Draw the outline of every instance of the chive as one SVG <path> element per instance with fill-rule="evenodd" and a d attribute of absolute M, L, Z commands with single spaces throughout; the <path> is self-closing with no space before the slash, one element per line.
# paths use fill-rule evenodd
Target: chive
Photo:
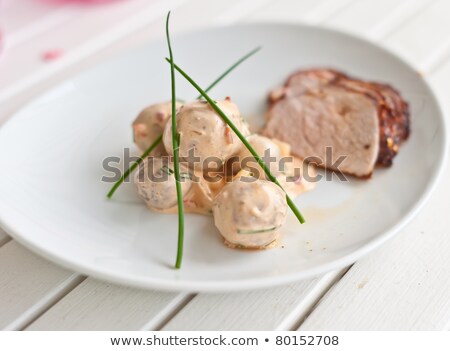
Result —
<path fill-rule="evenodd" d="M 161 171 L 166 174 L 168 175 L 172 175 L 174 172 L 173 170 L 166 166 L 162 166 L 164 167 L 161 167 Z"/>
<path fill-rule="evenodd" d="M 276 239 L 275 239 L 270 242 L 264 245 L 264 247 L 267 247 L 273 243 L 276 242 Z"/>
<path fill-rule="evenodd" d="M 150 153 L 162 140 L 163 135 L 161 134 L 155 141 L 141 156 L 124 174 L 118 182 L 116 182 L 110 191 L 106 196 L 110 199 L 118 187 L 122 184 L 124 180 Z M 246 60 L 261 49 L 259 46 L 245 55 L 237 61 L 232 65 L 214 81 L 204 90 L 207 92 L 209 91 L 237 67 Z M 203 96 L 200 94 L 197 98 L 197 100 Z M 177 99 L 178 102 L 184 102 L 183 100 Z M 134 133 L 133 136 L 134 139 Z"/>
<path fill-rule="evenodd" d="M 261 50 L 261 46 L 255 48 L 241 58 L 237 61 L 231 66 L 221 75 L 214 81 L 205 89 L 205 92 L 209 92 L 212 89 L 225 77 L 243 62 L 252 56 L 260 50 Z M 197 101 L 198 100 L 202 98 L 202 94 L 198 94 L 200 95 L 197 97 Z"/>
<path fill-rule="evenodd" d="M 166 20 L 166 36 L 170 59 L 172 63 L 170 64 L 171 81 L 171 91 L 172 113 L 171 119 L 172 125 L 172 141 L 174 161 L 174 173 L 176 182 L 176 186 L 178 207 L 178 244 L 175 268 L 180 269 L 181 265 L 183 253 L 184 233 L 184 208 L 179 165 L 179 149 L 180 135 L 177 131 L 176 120 L 176 100 L 175 77 L 175 71 L 173 61 L 173 56 L 170 39 L 169 30 L 170 11 L 169 10 Z"/>
<path fill-rule="evenodd" d="M 190 178 L 192 178 L 190 173 L 186 172 L 182 172 L 181 174 L 180 172 L 180 177 L 183 179 L 188 179 L 193 180 Z"/>
<path fill-rule="evenodd" d="M 250 230 L 242 229 L 238 229 L 237 232 L 239 234 L 257 234 L 261 233 L 268 232 L 275 230 L 279 227 L 275 226 L 272 226 L 274 227 L 260 229 Z"/>
<path fill-rule="evenodd" d="M 133 162 L 133 163 L 130 168 L 127 169 L 122 176 L 114 185 L 108 193 L 107 196 L 110 199 L 116 190 L 124 181 L 128 177 L 130 173 L 134 171 L 138 166 L 153 150 L 162 140 L 162 135 L 157 138 L 149 148 L 141 155 L 137 161 Z"/>
<path fill-rule="evenodd" d="M 175 69 L 200 93 L 216 112 L 228 125 L 232 129 L 249 151 L 258 163 L 270 180 L 284 190 L 283 188 L 276 178 L 272 174 L 262 159 L 256 152 L 247 140 L 233 123 L 209 96 L 196 82 L 179 67 L 169 59 L 167 57 L 166 59 L 171 65 L 173 64 Z M 287 203 L 301 224 L 305 222 L 304 218 L 301 213 L 297 208 L 292 200 L 286 192 L 286 197 Z"/>

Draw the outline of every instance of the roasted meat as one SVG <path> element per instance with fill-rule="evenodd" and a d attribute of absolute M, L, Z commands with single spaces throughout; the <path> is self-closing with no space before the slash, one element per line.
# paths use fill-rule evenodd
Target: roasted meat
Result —
<path fill-rule="evenodd" d="M 335 70 L 329 69 L 310 69 L 296 72 L 289 77 L 283 87 L 273 90 L 269 95 L 268 120 L 262 134 L 291 144 L 293 154 L 303 158 L 311 159 L 321 166 L 365 178 L 370 177 L 375 165 L 390 166 L 402 142 L 408 138 L 410 130 L 408 104 L 395 89 L 388 85 L 355 79 Z M 335 161 L 342 156 L 346 157 L 341 163 Z"/>

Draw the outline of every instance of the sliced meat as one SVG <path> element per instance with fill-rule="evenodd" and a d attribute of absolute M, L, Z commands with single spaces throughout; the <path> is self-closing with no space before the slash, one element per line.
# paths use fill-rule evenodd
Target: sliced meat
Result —
<path fill-rule="evenodd" d="M 361 177 L 369 177 L 375 165 L 390 166 L 402 142 L 407 139 L 410 131 L 408 105 L 396 90 L 387 85 L 354 79 L 338 71 L 330 69 L 311 69 L 297 72 L 290 76 L 283 87 L 272 91 L 269 95 L 268 121 L 262 134 L 291 144 L 293 153 L 302 158 L 312 157 L 322 160 L 320 165 L 332 169 L 337 158 L 342 155 L 347 157 L 339 166 L 339 171 Z M 326 155 L 327 146 L 332 147 L 332 157 Z"/>
<path fill-rule="evenodd" d="M 379 110 L 380 134 L 380 152 L 376 163 L 383 166 L 388 166 L 392 165 L 393 159 L 397 153 L 401 143 L 408 138 L 410 130 L 409 119 L 409 111 L 408 104 L 402 98 L 398 92 L 390 86 L 377 83 L 358 81 L 351 79 L 338 79 L 335 84 L 364 94 L 373 99 L 378 106 Z"/>
<path fill-rule="evenodd" d="M 263 132 L 267 136 L 289 142 L 293 153 L 307 160 L 322 166 L 361 177 L 366 177 L 370 175 L 377 158 L 379 149 L 378 112 L 376 107 L 371 100 L 359 93 L 350 92 L 343 88 L 331 86 L 327 86 L 316 92 L 309 91 L 294 98 L 284 98 L 273 104 L 269 111 L 270 118 L 267 123 Z M 345 160 L 339 165 L 339 170 L 334 165 L 340 156 L 346 156 Z M 332 153 L 326 149 L 332 145 Z"/>

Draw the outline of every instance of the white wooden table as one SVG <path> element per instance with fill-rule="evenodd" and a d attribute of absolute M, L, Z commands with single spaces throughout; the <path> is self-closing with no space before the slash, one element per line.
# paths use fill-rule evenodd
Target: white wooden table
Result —
<path fill-rule="evenodd" d="M 139 290 L 109 284 L 65 270 L 32 253 L 0 231 L 0 329 L 61 330 L 290 330 L 298 329 L 307 330 L 435 330 L 450 329 L 450 232 L 448 221 L 450 179 L 445 176 L 421 214 L 395 238 L 370 255 L 344 270 L 329 273 L 314 279 L 276 288 L 250 292 L 219 294 L 172 293 Z M 381 43 L 403 56 L 430 80 L 450 115 L 450 0 L 442 0 L 149 0 L 125 0 L 103 6 L 84 6 L 79 4 L 55 5 L 43 0 L 3 0 L 0 9 L 0 26 L 6 34 L 7 49 L 0 57 L 0 123 L 6 121 L 15 111 L 44 90 L 105 58 L 152 40 L 162 39 L 164 18 L 168 9 L 173 9 L 172 34 L 203 27 L 241 22 L 268 21 L 303 22 L 337 28 L 355 33 Z M 42 54 L 49 50 L 63 50 L 63 56 L 54 61 L 43 61 Z"/>

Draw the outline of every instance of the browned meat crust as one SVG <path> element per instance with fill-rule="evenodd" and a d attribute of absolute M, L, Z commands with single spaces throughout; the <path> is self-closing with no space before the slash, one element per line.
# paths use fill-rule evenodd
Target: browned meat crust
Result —
<path fill-rule="evenodd" d="M 289 76 L 283 88 L 272 91 L 269 95 L 269 104 L 272 105 L 281 99 L 287 98 L 319 89 L 325 86 L 337 86 L 342 87 L 350 91 L 363 94 L 371 99 L 377 105 L 379 120 L 379 131 L 380 135 L 379 150 L 377 164 L 383 166 L 390 166 L 399 149 L 400 144 L 407 139 L 410 133 L 410 116 L 408 103 L 402 98 L 398 91 L 389 85 L 359 80 L 333 69 L 311 69 L 296 72 Z"/>

